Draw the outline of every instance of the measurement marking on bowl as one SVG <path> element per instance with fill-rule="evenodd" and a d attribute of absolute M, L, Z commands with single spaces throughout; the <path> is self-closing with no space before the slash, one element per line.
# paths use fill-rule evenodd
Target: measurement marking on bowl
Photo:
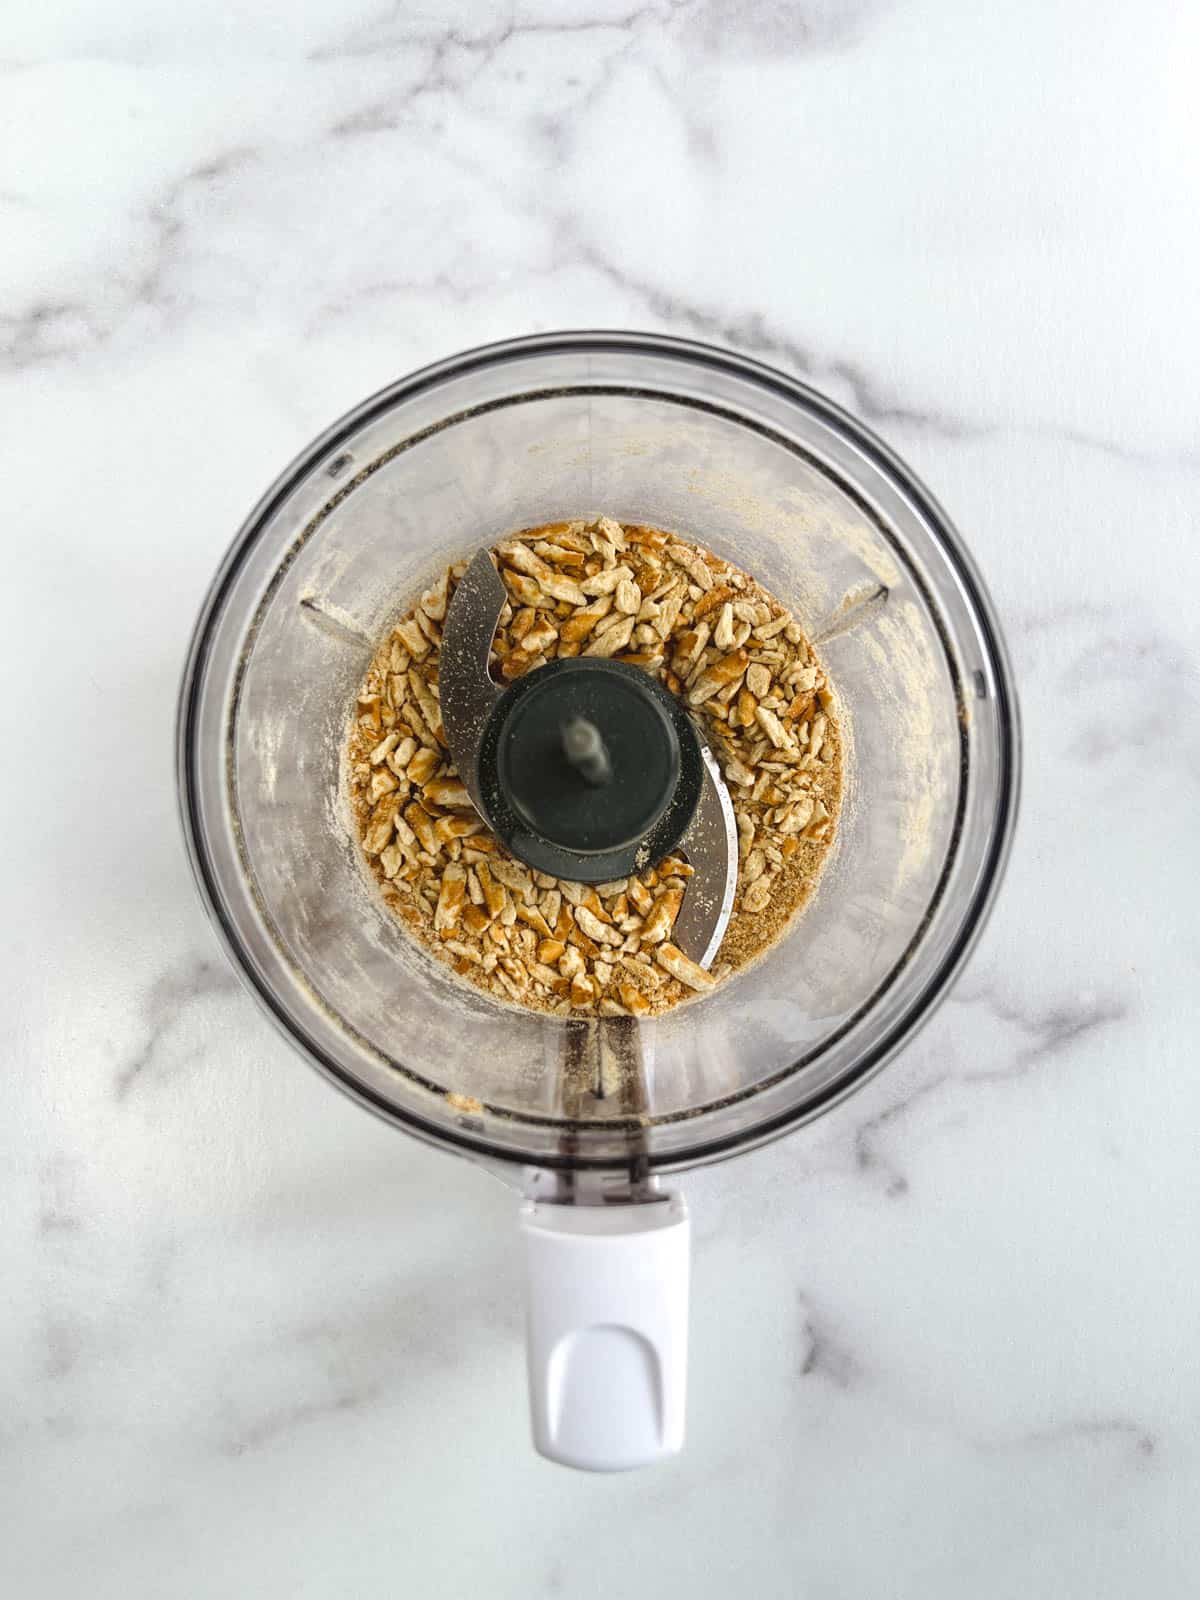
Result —
<path fill-rule="evenodd" d="M 976 698 L 983 700 L 988 698 L 986 679 L 982 670 L 976 669 L 973 674 L 973 682 Z"/>
<path fill-rule="evenodd" d="M 366 644 L 372 650 L 375 644 L 366 632 L 360 629 L 354 619 L 330 602 L 320 600 L 311 596 L 303 596 L 298 603 L 303 615 L 322 631 L 343 643 L 352 644 L 356 647 Z"/>
<path fill-rule="evenodd" d="M 334 458 L 327 466 L 327 475 L 334 479 L 341 476 L 349 466 L 353 464 L 354 458 L 352 454 L 343 452 Z"/>
<path fill-rule="evenodd" d="M 815 646 L 819 646 L 873 619 L 887 603 L 890 592 L 887 586 L 880 585 L 873 589 L 865 588 L 847 594 L 827 624 L 813 635 L 812 641 Z"/>

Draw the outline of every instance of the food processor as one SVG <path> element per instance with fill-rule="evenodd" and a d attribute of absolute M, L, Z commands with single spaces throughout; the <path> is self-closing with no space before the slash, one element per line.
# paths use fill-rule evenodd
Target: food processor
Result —
<path fill-rule="evenodd" d="M 687 1168 L 750 1150 L 830 1109 L 894 1056 L 936 1006 L 976 940 L 1001 878 L 1014 824 L 1019 763 L 1016 697 L 988 595 L 943 510 L 883 443 L 822 395 L 770 368 L 723 350 L 655 335 L 596 332 L 535 336 L 467 352 L 395 383 L 338 421 L 277 480 L 237 534 L 203 605 L 184 675 L 178 725 L 179 788 L 185 835 L 200 892 L 229 957 L 262 1007 L 303 1055 L 357 1101 L 416 1137 L 477 1161 L 517 1192 L 526 1247 L 529 1387 L 534 1443 L 550 1459 L 599 1471 L 641 1466 L 679 1450 L 684 1436 L 689 1220 L 674 1179 Z M 599 516 L 676 531 L 748 571 L 789 607 L 820 654 L 835 689 L 846 757 L 838 835 L 815 894 L 782 939 L 713 990 L 655 1018 L 550 1016 L 504 1004 L 465 984 L 404 932 L 366 871 L 348 810 L 343 752 L 358 688 L 380 639 L 444 569 L 528 525 Z M 707 810 L 714 849 L 723 826 L 719 787 Z"/>

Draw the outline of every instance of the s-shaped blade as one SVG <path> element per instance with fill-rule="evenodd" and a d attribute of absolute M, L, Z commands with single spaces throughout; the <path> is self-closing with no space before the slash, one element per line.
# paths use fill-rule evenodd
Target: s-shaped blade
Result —
<path fill-rule="evenodd" d="M 439 698 L 445 736 L 455 767 L 477 811 L 487 822 L 488 814 L 479 786 L 479 752 L 489 717 L 502 692 L 489 674 L 489 651 L 508 594 L 486 548 L 473 558 L 456 589 L 444 621 L 439 664 Z"/>
<path fill-rule="evenodd" d="M 444 623 L 439 668 L 439 695 L 444 730 L 452 759 L 477 811 L 488 821 L 488 812 L 479 784 L 479 755 L 485 729 L 501 692 L 487 670 L 491 645 L 507 593 L 488 552 L 482 549 L 473 559 L 455 591 Z M 715 955 L 731 914 L 737 875 L 738 841 L 731 802 L 712 753 L 700 737 L 704 774 L 697 808 L 678 845 L 694 868 L 672 933 L 674 943 L 697 964 L 706 967 Z"/>
<path fill-rule="evenodd" d="M 715 957 L 731 915 L 736 887 L 738 860 L 738 837 L 732 803 L 709 745 L 701 738 L 704 778 L 697 807 L 679 845 L 693 869 L 671 937 L 676 946 L 699 966 L 706 968 Z"/>

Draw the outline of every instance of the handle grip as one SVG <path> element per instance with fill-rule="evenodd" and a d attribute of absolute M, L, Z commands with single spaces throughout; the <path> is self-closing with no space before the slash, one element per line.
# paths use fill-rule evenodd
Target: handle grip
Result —
<path fill-rule="evenodd" d="M 526 1202 L 521 1213 L 527 1264 L 527 1351 L 532 1428 L 535 1447 L 547 1459 L 589 1471 L 618 1471 L 645 1465 L 678 1452 L 684 1441 L 689 1271 L 689 1222 L 682 1196 L 668 1196 L 659 1201 L 596 1206 Z"/>

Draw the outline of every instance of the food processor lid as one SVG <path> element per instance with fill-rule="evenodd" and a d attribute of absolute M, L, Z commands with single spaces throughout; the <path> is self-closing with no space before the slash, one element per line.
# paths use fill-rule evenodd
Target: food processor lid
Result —
<path fill-rule="evenodd" d="M 604 884 L 653 866 L 677 848 L 693 868 L 675 926 L 674 943 L 701 967 L 713 960 L 732 912 L 739 858 L 732 802 L 701 731 L 679 700 L 641 668 L 612 659 L 579 657 L 546 662 L 501 691 L 490 676 L 488 654 L 508 595 L 488 551 L 480 550 L 469 564 L 447 609 L 441 644 L 439 698 L 447 744 L 472 804 L 514 856 L 535 870 L 577 882 Z"/>

